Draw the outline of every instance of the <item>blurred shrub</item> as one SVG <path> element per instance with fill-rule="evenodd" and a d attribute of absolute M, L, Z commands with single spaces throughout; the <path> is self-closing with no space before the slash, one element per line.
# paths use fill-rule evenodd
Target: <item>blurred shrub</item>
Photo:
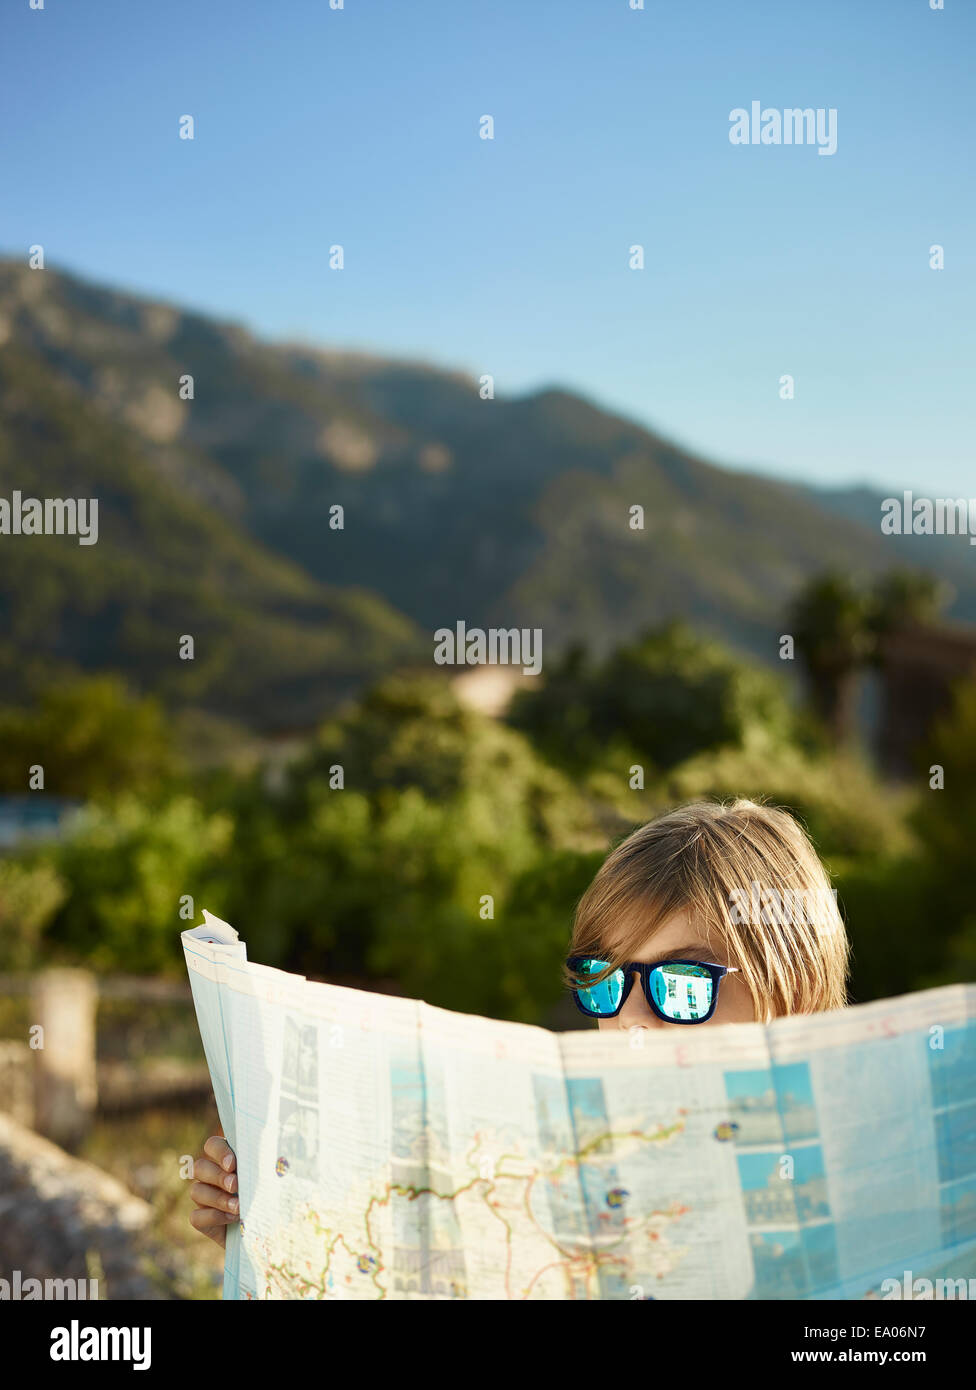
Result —
<path fill-rule="evenodd" d="M 752 726 L 761 725 L 771 738 L 789 738 L 795 730 L 795 719 L 781 682 L 766 671 L 736 658 L 719 645 L 702 638 L 682 624 L 675 623 L 644 635 L 638 642 L 618 648 L 603 662 L 590 666 L 582 649 L 576 646 L 548 673 L 541 689 L 521 692 L 512 703 L 510 722 L 530 736 L 536 746 L 556 764 L 574 772 L 613 764 L 624 767 L 636 760 L 647 768 L 669 769 L 700 752 L 743 745 Z"/>
<path fill-rule="evenodd" d="M 939 923 L 933 917 L 931 895 L 931 865 L 924 857 L 912 855 L 889 856 L 882 854 L 839 863 L 835 881 L 852 948 L 851 997 L 853 1003 L 894 996 L 949 981 L 944 972 L 948 954 L 948 932 L 938 930 Z"/>
<path fill-rule="evenodd" d="M 37 961 L 42 933 L 66 896 L 66 886 L 51 865 L 42 863 L 34 865 L 0 859 L 0 971 L 19 971 L 31 968 Z"/>
<path fill-rule="evenodd" d="M 180 897 L 186 893 L 196 897 L 197 912 L 203 904 L 219 912 L 222 898 L 219 869 L 230 840 L 232 824 L 227 814 L 206 812 L 191 796 L 180 795 L 157 806 L 127 795 L 110 805 L 92 806 L 76 815 L 74 833 L 62 842 L 37 852 L 38 861 L 49 863 L 66 887 L 65 899 L 50 926 L 46 939 L 56 948 L 96 970 L 151 971 L 181 965 L 179 932 L 189 924 L 179 919 Z"/>
<path fill-rule="evenodd" d="M 404 992 L 447 1008 L 535 1023 L 559 1000 L 562 990 L 559 968 L 568 940 L 575 905 L 602 860 L 602 852 L 586 854 L 567 850 L 544 855 L 510 883 L 504 896 L 495 900 L 493 918 L 483 918 L 465 903 L 410 904 L 407 913 L 380 925 L 370 961 L 377 972 L 396 978 Z"/>
<path fill-rule="evenodd" d="M 438 676 L 398 675 L 383 681 L 344 718 L 328 723 L 320 732 L 313 755 L 296 774 L 291 805 L 300 804 L 308 794 L 328 783 L 328 768 L 338 763 L 344 767 L 346 787 L 381 800 L 412 788 L 436 803 L 461 797 L 480 826 L 478 837 L 489 841 L 513 827 L 519 843 L 592 846 L 596 829 L 592 811 L 565 776 L 548 766 L 525 737 L 493 719 L 462 706 L 447 683 Z"/>
<path fill-rule="evenodd" d="M 952 709 L 935 726 L 924 752 L 924 759 L 918 770 L 919 802 L 913 821 L 917 834 L 941 870 L 947 896 L 971 907 L 970 874 L 976 837 L 976 681 L 962 681 L 954 688 Z M 944 771 L 944 789 L 930 788 L 930 767 L 940 765 Z"/>
<path fill-rule="evenodd" d="M 40 764 L 44 769 L 44 790 L 57 796 L 95 799 L 124 790 L 144 794 L 158 787 L 174 775 L 178 768 L 162 710 L 154 700 L 135 697 L 115 677 L 92 677 L 47 689 L 35 710 L 0 709 L 0 793 L 27 793 L 29 767 Z"/>
<path fill-rule="evenodd" d="M 976 906 L 972 886 L 972 871 L 976 841 L 976 681 L 970 679 L 956 683 L 951 710 L 935 725 L 917 768 L 918 799 L 910 821 L 925 856 L 918 874 L 924 891 L 924 903 L 918 916 L 916 934 L 920 944 L 912 959 L 918 987 L 976 978 Z M 931 767 L 941 767 L 945 786 L 932 788 Z"/>
<path fill-rule="evenodd" d="M 523 736 L 461 706 L 440 679 L 397 677 L 385 683 L 345 717 L 324 727 L 310 756 L 293 767 L 282 795 L 272 800 L 256 780 L 239 800 L 228 911 L 249 923 L 248 936 L 256 958 L 331 977 L 394 977 L 402 990 L 453 1007 L 489 1012 L 506 996 L 498 977 L 499 940 L 532 899 L 518 885 L 533 882 L 532 875 L 565 866 L 566 884 L 549 905 L 550 935 L 556 954 L 545 979 L 537 970 L 524 987 L 510 987 L 510 1003 L 530 1014 L 550 998 L 580 876 L 579 863 L 597 862 L 603 839 L 589 807 L 566 778 L 540 760 Z M 343 766 L 345 789 L 330 787 L 331 768 Z M 492 899 L 494 918 L 482 918 L 485 898 Z"/>
<path fill-rule="evenodd" d="M 884 786 L 860 757 L 816 747 L 795 719 L 776 682 L 679 628 L 668 628 L 589 669 L 582 653 L 570 653 L 544 688 L 519 700 L 515 728 L 462 707 L 439 675 L 393 676 L 323 728 L 298 761 L 274 771 L 227 766 L 196 773 L 195 796 L 175 782 L 158 713 L 116 688 L 89 689 L 39 710 L 32 738 L 45 726 L 78 774 L 104 750 L 99 800 L 76 818 L 70 838 L 0 861 L 0 968 L 23 968 L 55 956 L 107 970 L 179 970 L 180 895 L 227 917 L 245 936 L 254 960 L 350 983 L 384 985 L 449 1008 L 539 1023 L 561 996 L 559 966 L 575 907 L 613 838 L 683 800 L 745 796 L 783 806 L 798 814 L 835 877 L 854 945 L 854 998 L 866 1000 L 973 975 L 976 964 L 976 908 L 970 898 L 968 871 L 976 825 L 976 684 L 965 686 L 925 755 L 945 767 L 945 791 L 929 790 L 927 766 L 912 791 Z M 120 729 L 125 739 L 146 735 L 149 750 L 130 765 L 135 792 L 116 794 L 130 772 L 126 748 L 109 747 Z M 646 789 L 630 790 L 627 771 L 634 760 L 646 765 Z"/>
<path fill-rule="evenodd" d="M 772 747 L 760 736 L 744 748 L 700 756 L 675 769 L 664 782 L 669 803 L 705 797 L 742 797 L 768 801 L 793 812 L 803 822 L 820 854 L 826 858 L 858 856 L 893 856 L 908 850 L 914 841 L 904 821 L 915 797 L 886 787 L 858 755 L 829 753 L 816 758 L 795 747 L 779 745 Z"/>

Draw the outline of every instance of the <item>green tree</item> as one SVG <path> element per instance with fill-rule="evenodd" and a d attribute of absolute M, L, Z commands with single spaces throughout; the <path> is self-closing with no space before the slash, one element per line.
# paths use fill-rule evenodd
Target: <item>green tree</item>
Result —
<path fill-rule="evenodd" d="M 924 571 L 894 570 L 883 575 L 876 581 L 871 593 L 869 611 L 869 628 L 876 642 L 908 626 L 929 625 L 935 622 L 952 596 L 951 586 Z"/>
<path fill-rule="evenodd" d="M 637 642 L 620 647 L 601 663 L 589 664 L 579 649 L 572 649 L 553 669 L 540 689 L 521 693 L 513 703 L 509 721 L 527 733 L 549 759 L 575 773 L 613 763 L 624 768 L 635 758 L 652 769 L 666 770 L 705 750 L 744 745 L 751 729 L 761 725 L 771 737 L 789 737 L 795 722 L 783 689 L 775 676 L 733 656 L 718 644 L 696 635 L 683 624 L 674 623 L 643 635 Z"/>
<path fill-rule="evenodd" d="M 564 776 L 538 758 L 523 735 L 460 706 L 443 679 L 395 677 L 385 682 L 353 709 L 323 728 L 311 753 L 293 767 L 281 793 L 271 797 L 257 778 L 242 790 L 237 806 L 229 905 L 231 920 L 245 923 L 255 958 L 347 983 L 392 982 L 399 990 L 449 1007 L 527 1016 L 551 1002 L 580 875 L 552 899 L 547 918 L 537 903 L 530 915 L 522 885 L 554 862 L 572 868 L 600 851 L 605 842 L 589 806 Z M 547 963 L 501 985 L 507 943 L 542 954 Z M 531 920 L 536 935 L 530 948 L 520 938 Z M 338 766 L 342 766 L 344 787 L 332 786 Z"/>
<path fill-rule="evenodd" d="M 915 844 L 907 852 L 893 853 L 882 840 L 875 855 L 864 853 L 858 861 L 845 865 L 839 891 L 848 915 L 854 947 L 854 978 L 856 997 L 862 999 L 886 996 L 972 978 L 976 967 L 976 913 L 970 888 L 973 845 L 976 834 L 976 682 L 969 680 L 957 685 L 951 710 L 931 731 L 918 768 L 914 809 L 907 819 Z M 940 790 L 929 785 L 929 767 L 938 764 L 944 769 L 945 785 Z"/>
<path fill-rule="evenodd" d="M 67 887 L 52 866 L 45 863 L 33 864 L 0 858 L 0 970 L 20 971 L 34 968 L 39 964 L 40 944 L 44 931 L 67 894 Z"/>
<path fill-rule="evenodd" d="M 106 676 L 82 679 L 46 690 L 35 710 L 0 709 L 0 790 L 8 795 L 28 792 L 28 769 L 36 764 L 44 768 L 44 791 L 69 798 L 100 798 L 128 790 L 142 795 L 159 787 L 178 772 L 178 762 L 170 740 L 162 710 L 155 700 L 133 696 L 119 679 Z"/>
<path fill-rule="evenodd" d="M 72 833 L 63 841 L 36 853 L 35 862 L 49 864 L 65 887 L 64 901 L 49 927 L 44 941 L 67 958 L 78 959 L 91 968 L 139 972 L 180 968 L 179 932 L 188 924 L 179 917 L 182 896 L 193 896 L 198 915 L 202 905 L 220 912 L 224 896 L 222 877 L 233 826 L 227 814 L 208 811 L 189 795 L 181 795 L 154 806 L 127 794 L 110 805 L 93 805 L 78 814 Z"/>
<path fill-rule="evenodd" d="M 846 575 L 826 574 L 810 581 L 799 593 L 791 606 L 788 623 L 805 666 L 815 711 L 836 743 L 848 742 L 853 736 L 857 671 L 874 651 L 870 624 L 871 606 L 869 598 Z"/>

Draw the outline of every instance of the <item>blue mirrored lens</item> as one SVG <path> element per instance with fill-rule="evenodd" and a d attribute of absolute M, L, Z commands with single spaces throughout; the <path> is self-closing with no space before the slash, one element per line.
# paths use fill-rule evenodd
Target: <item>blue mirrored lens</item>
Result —
<path fill-rule="evenodd" d="M 650 975 L 650 986 L 653 999 L 666 1017 L 678 1021 L 694 1022 L 708 1014 L 712 1004 L 714 988 L 711 973 L 702 966 L 678 962 L 674 962 L 656 968 Z"/>
<path fill-rule="evenodd" d="M 624 988 L 624 973 L 618 970 L 599 983 L 590 987 L 579 986 L 578 997 L 583 1007 L 595 1016 L 606 1016 L 614 1014 L 619 1006 Z M 588 975 L 597 974 L 608 967 L 608 962 L 594 958 L 585 958 L 577 968 L 578 977 L 584 978 Z"/>

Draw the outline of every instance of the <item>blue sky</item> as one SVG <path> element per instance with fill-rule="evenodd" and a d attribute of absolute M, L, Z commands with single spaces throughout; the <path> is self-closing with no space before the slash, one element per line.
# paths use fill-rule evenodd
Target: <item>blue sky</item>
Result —
<path fill-rule="evenodd" d="M 934 13 L 926 0 L 646 0 L 643 13 L 622 0 L 347 0 L 341 12 L 320 0 L 46 0 L 43 12 L 8 0 L 0 20 L 0 251 L 18 256 L 41 242 L 50 266 L 243 321 L 264 335 L 363 348 L 493 375 L 500 395 L 558 383 L 644 422 L 715 460 L 807 480 L 969 494 L 974 489 L 974 121 L 971 73 L 976 44 L 976 4 L 953 0 Z M 825 158 L 813 147 L 736 147 L 729 143 L 729 111 L 758 100 L 766 107 L 836 107 L 838 152 Z M 929 270 L 928 247 L 945 245 L 946 270 Z M 644 244 L 646 269 L 627 269 L 631 244 Z M 328 247 L 343 244 L 347 268 L 329 270 Z M 177 138 L 181 115 L 194 115 L 195 141 Z M 478 139 L 479 118 L 494 116 L 495 140 Z M 779 399 L 779 378 L 794 375 L 795 400 Z"/>

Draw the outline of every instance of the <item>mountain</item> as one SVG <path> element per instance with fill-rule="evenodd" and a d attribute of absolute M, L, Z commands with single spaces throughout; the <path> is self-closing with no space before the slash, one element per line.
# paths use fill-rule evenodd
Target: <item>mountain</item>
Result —
<path fill-rule="evenodd" d="M 41 665 L 121 668 L 171 698 L 190 698 L 267 723 L 270 701 L 289 720 L 417 651 L 429 660 L 431 629 L 463 619 L 470 625 L 541 626 L 547 652 L 578 638 L 601 650 L 662 619 L 680 615 L 737 646 L 773 661 L 786 603 L 804 578 L 827 567 L 868 573 L 921 559 L 913 537 L 885 537 L 867 505 L 710 464 L 648 430 L 555 387 L 512 399 L 481 400 L 475 379 L 421 364 L 260 340 L 241 327 L 58 273 L 0 260 L 0 495 L 20 489 L 104 497 L 101 541 L 87 551 L 51 537 L 0 546 L 0 612 L 10 626 L 4 670 L 17 685 L 10 649 L 27 647 Z M 924 564 L 952 581 L 955 617 L 976 618 L 976 589 L 965 548 L 948 539 L 926 549 Z M 208 636 L 192 674 L 174 659 L 176 635 L 199 630 Z M 630 529 L 631 507 L 644 507 L 644 530 Z M 330 528 L 330 508 L 344 508 L 344 529 Z M 180 400 L 180 381 L 193 379 L 193 400 Z"/>
<path fill-rule="evenodd" d="M 0 352 L 0 496 L 98 498 L 98 543 L 81 546 L 73 536 L 0 536 L 0 702 L 23 701 L 50 683 L 84 670 L 114 670 L 173 705 L 199 706 L 271 731 L 314 721 L 339 700 L 396 663 L 419 654 L 419 633 L 413 624 L 376 595 L 321 584 L 286 559 L 272 553 L 148 462 L 141 438 L 86 398 L 40 355 L 9 341 Z M 180 660 L 180 638 L 194 637 L 194 660 Z"/>

